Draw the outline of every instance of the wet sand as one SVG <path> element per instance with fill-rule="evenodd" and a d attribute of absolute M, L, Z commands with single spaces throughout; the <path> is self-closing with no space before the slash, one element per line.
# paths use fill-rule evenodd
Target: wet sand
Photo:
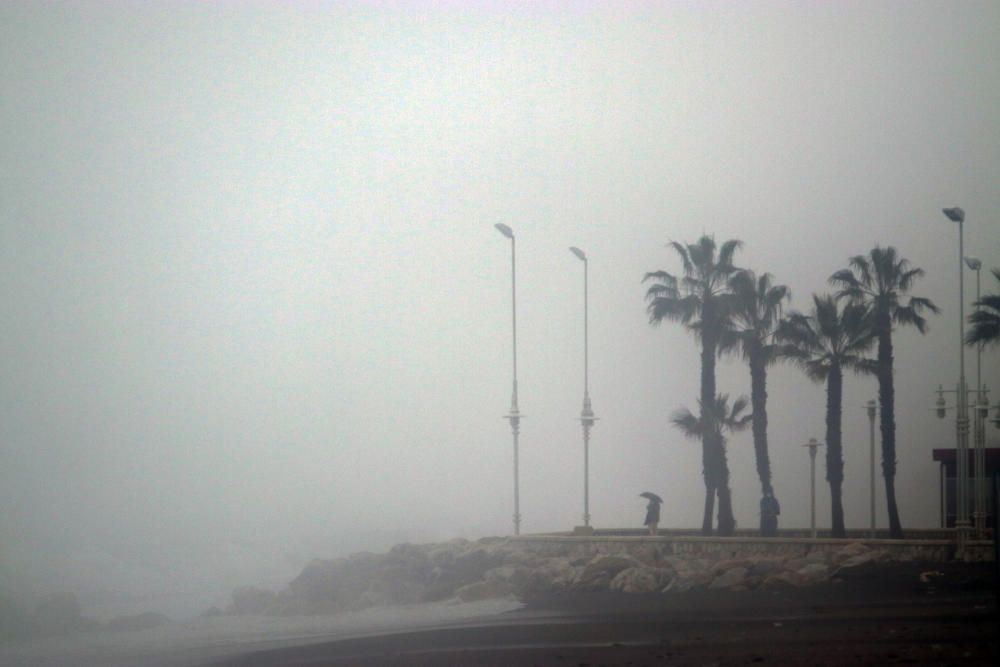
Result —
<path fill-rule="evenodd" d="M 695 591 L 677 594 L 632 595 L 603 593 L 550 595 L 529 599 L 525 608 L 486 621 L 260 651 L 217 663 L 231 667 L 266 667 L 284 665 L 387 667 L 410 665 L 430 667 L 545 666 L 576 667 L 662 665 L 807 665 L 974 664 L 991 665 L 1000 662 L 1000 628 L 995 608 L 992 564 L 897 563 L 862 566 L 832 582 L 808 588 L 764 591 Z M 919 577 L 925 572 L 941 572 L 937 575 Z"/>

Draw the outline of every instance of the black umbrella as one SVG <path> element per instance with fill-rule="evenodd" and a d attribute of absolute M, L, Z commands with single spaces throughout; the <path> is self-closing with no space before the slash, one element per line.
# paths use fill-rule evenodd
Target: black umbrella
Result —
<path fill-rule="evenodd" d="M 662 498 L 656 494 L 651 492 L 644 492 L 638 495 L 640 496 L 656 502 L 662 504 L 663 502 Z"/>

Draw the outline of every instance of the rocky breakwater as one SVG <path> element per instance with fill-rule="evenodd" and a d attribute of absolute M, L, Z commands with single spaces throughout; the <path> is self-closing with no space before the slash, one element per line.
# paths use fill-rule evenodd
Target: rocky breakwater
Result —
<path fill-rule="evenodd" d="M 224 613 L 236 615 L 324 614 L 372 607 L 448 600 L 472 601 L 513 595 L 520 598 L 566 591 L 645 593 L 668 593 L 700 589 L 737 591 L 773 587 L 801 587 L 828 581 L 842 571 L 868 563 L 890 560 L 888 552 L 854 541 L 836 550 L 813 551 L 803 556 L 730 559 L 673 555 L 668 547 L 652 544 L 628 551 L 615 551 L 613 546 L 569 545 L 559 553 L 535 551 L 519 541 L 492 538 L 473 542 L 462 540 L 426 545 L 401 544 L 384 554 L 362 553 L 345 558 L 312 561 L 283 591 L 275 592 L 252 588 L 237 589 Z"/>

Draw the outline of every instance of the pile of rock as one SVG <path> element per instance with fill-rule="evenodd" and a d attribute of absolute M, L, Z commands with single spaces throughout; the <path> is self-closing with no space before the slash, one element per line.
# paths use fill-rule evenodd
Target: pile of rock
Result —
<path fill-rule="evenodd" d="M 804 556 L 731 559 L 675 556 L 668 545 L 633 545 L 628 553 L 613 544 L 569 544 L 543 551 L 520 542 L 494 538 L 472 542 L 461 540 L 440 544 L 423 545 L 401 544 L 385 554 L 362 553 L 334 560 L 314 560 L 280 593 L 245 587 L 235 591 L 225 613 L 239 615 L 276 615 L 328 613 L 386 605 L 407 604 L 455 598 L 470 601 L 513 595 L 520 597 L 568 591 L 644 593 L 666 593 L 700 589 L 736 591 L 779 586 L 801 587 L 827 581 L 843 570 L 888 559 L 887 553 L 854 541 L 837 550 L 816 550 Z"/>

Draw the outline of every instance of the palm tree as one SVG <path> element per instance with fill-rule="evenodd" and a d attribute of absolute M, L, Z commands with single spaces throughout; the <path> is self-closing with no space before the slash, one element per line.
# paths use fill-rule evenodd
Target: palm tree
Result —
<path fill-rule="evenodd" d="M 701 370 L 700 405 L 711 406 L 716 397 L 715 366 L 719 340 L 727 319 L 728 278 L 738 270 L 733 264 L 734 253 L 743 244 L 737 240 L 728 240 L 719 248 L 712 237 L 704 236 L 694 243 L 686 245 L 676 242 L 668 244 L 680 258 L 684 269 L 681 279 L 665 271 L 650 272 L 645 275 L 643 282 L 652 282 L 646 293 L 650 323 L 656 325 L 665 320 L 680 322 L 695 334 L 701 344 Z M 706 493 L 702 533 L 709 536 L 712 531 L 712 517 L 716 490 L 711 481 L 707 466 L 704 473 Z M 720 534 L 731 534 L 735 525 L 730 501 L 720 497 L 718 530 Z M 722 448 L 712 441 L 714 432 L 708 429 L 702 439 L 704 461 L 711 461 L 711 468 L 718 467 L 718 461 L 711 460 Z"/>
<path fill-rule="evenodd" d="M 699 400 L 699 417 L 686 408 L 679 409 L 672 416 L 672 423 L 679 428 L 686 437 L 702 440 L 703 446 L 703 465 L 706 484 L 710 483 L 719 496 L 719 522 L 721 535 L 726 521 L 731 521 L 727 534 L 732 534 L 735 528 L 735 521 L 731 516 L 727 519 L 723 517 L 723 507 L 731 507 L 731 494 L 729 486 L 729 472 L 725 449 L 726 439 L 725 434 L 744 430 L 752 419 L 752 415 L 742 415 L 747 405 L 747 400 L 744 396 L 736 399 L 730 408 L 727 394 L 718 394 L 713 401 L 707 404 Z M 705 442 L 710 443 L 706 449 Z"/>
<path fill-rule="evenodd" d="M 985 295 L 974 303 L 976 310 L 967 318 L 971 326 L 966 335 L 966 344 L 970 346 L 982 345 L 989 346 L 1000 344 L 1000 293 Z M 992 272 L 996 279 L 1000 282 L 1000 268 L 995 268 Z"/>
<path fill-rule="evenodd" d="M 826 477 L 831 487 L 832 537 L 846 537 L 842 503 L 843 464 L 841 428 L 842 414 L 842 386 L 844 368 L 866 373 L 871 371 L 871 361 L 862 355 L 873 346 L 874 338 L 866 318 L 867 309 L 861 304 L 849 304 L 841 311 L 836 300 L 830 295 L 821 296 L 813 295 L 814 306 L 811 315 L 793 312 L 779 326 L 776 337 L 784 344 L 783 353 L 797 362 L 812 381 L 819 382 L 826 381 L 827 400 L 826 411 Z"/>
<path fill-rule="evenodd" d="M 922 315 L 923 311 L 938 312 L 938 308 L 929 299 L 907 295 L 917 279 L 925 273 L 919 268 L 911 268 L 907 259 L 899 257 L 896 248 L 875 246 L 867 255 L 858 255 L 849 260 L 850 268 L 838 271 L 831 276 L 830 283 L 841 288 L 835 297 L 857 304 L 864 305 L 869 311 L 871 325 L 878 342 L 876 373 L 879 385 L 880 427 L 882 446 L 882 470 L 886 489 L 890 534 L 891 538 L 902 538 L 903 534 L 895 496 L 896 461 L 892 334 L 895 326 L 913 326 L 922 334 L 926 329 L 926 321 Z"/>
<path fill-rule="evenodd" d="M 783 301 L 790 299 L 790 291 L 785 285 L 773 285 L 773 277 L 767 273 L 757 276 L 751 271 L 746 270 L 735 273 L 729 283 L 732 294 L 730 327 L 724 330 L 720 342 L 720 350 L 738 350 L 749 365 L 751 380 L 752 429 L 757 472 L 761 483 L 762 496 L 773 495 L 767 436 L 767 367 L 779 358 L 779 347 L 774 340 L 774 334 L 781 319 Z"/>

